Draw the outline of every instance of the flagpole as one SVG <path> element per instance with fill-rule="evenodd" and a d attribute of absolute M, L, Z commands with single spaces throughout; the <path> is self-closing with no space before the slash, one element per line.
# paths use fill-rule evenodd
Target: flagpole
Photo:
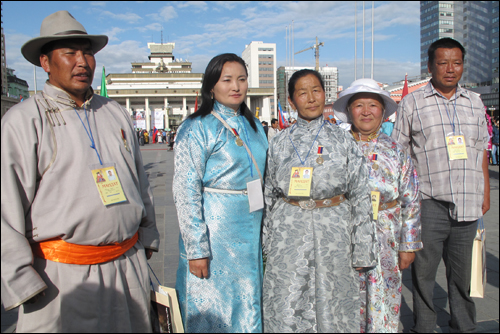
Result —
<path fill-rule="evenodd" d="M 371 41 L 372 39 L 371 56 L 371 79 L 373 79 L 374 73 L 374 1 L 372 1 L 372 36 Z"/>
<path fill-rule="evenodd" d="M 292 56 L 292 67 L 294 67 L 294 22 L 292 19 L 292 54 L 291 52 Z"/>
<path fill-rule="evenodd" d="M 286 71 L 286 67 L 288 64 L 288 28 L 287 26 L 285 27 L 286 33 L 285 43 L 286 45 L 286 52 L 285 69 L 285 73 Z"/>
<path fill-rule="evenodd" d="M 362 44 L 362 78 L 366 77 L 365 76 L 365 52 L 364 54 L 365 48 L 365 1 L 363 1 L 363 35 L 362 39 L 363 43 Z"/>
<path fill-rule="evenodd" d="M 355 2 L 355 45 L 354 70 L 354 76 L 355 76 L 354 80 L 357 80 L 357 3 L 355 0 L 354 4 Z"/>

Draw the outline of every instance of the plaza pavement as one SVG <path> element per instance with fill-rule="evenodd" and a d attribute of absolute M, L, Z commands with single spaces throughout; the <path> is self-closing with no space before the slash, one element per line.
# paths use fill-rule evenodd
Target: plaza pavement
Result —
<path fill-rule="evenodd" d="M 175 287 L 176 273 L 178 261 L 178 241 L 179 231 L 176 211 L 172 194 L 173 163 L 174 153 L 166 150 L 166 145 L 160 144 L 153 144 L 142 147 L 143 162 L 151 184 L 154 197 L 157 223 L 161 238 L 160 250 L 152 256 L 149 262 L 159 280 L 166 286 Z M 487 259 L 487 280 L 486 295 L 483 299 L 475 298 L 478 324 L 477 331 L 484 333 L 499 333 L 499 247 L 499 166 L 490 166 L 491 204 L 491 208 L 484 218 L 486 231 Z M 447 295 L 445 268 L 442 261 L 437 276 L 434 294 L 434 302 L 438 315 L 437 326 L 435 332 L 440 333 L 448 332 L 449 309 Z M 403 274 L 403 281 L 400 332 L 408 332 L 413 325 L 412 311 L 411 276 L 410 270 L 405 270 Z M 17 319 L 17 309 L 5 312 L 2 304 L 1 319 L 1 333 L 14 332 Z"/>

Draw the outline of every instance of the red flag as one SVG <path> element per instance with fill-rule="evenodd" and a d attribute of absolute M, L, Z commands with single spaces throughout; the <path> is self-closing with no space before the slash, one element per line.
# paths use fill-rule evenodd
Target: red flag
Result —
<path fill-rule="evenodd" d="M 153 133 L 152 143 L 156 143 L 157 139 L 158 128 L 157 130 L 155 126 L 154 128 Z"/>
<path fill-rule="evenodd" d="M 195 109 L 194 107 L 195 113 L 198 109 L 198 92 L 196 92 Z"/>
<path fill-rule="evenodd" d="M 402 100 L 408 93 L 408 89 L 407 74 L 405 76 L 405 81 L 402 93 Z"/>
<path fill-rule="evenodd" d="M 279 100 L 278 102 L 278 114 L 279 114 L 278 118 L 279 124 L 279 128 L 282 130 L 288 127 L 289 126 L 288 122 L 284 116 L 283 113 Z"/>

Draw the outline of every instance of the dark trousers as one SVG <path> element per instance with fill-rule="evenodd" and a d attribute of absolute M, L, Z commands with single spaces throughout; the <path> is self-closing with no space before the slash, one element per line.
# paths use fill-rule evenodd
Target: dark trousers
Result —
<path fill-rule="evenodd" d="M 438 266 L 442 257 L 445 263 L 448 286 L 448 299 L 450 308 L 451 318 L 449 325 L 451 332 L 474 332 L 476 328 L 476 316 L 475 303 L 469 295 L 471 275 L 472 247 L 477 227 L 477 221 L 471 222 L 458 222 L 449 216 L 449 209 L 450 203 L 433 200 L 423 200 L 421 204 L 421 237 L 423 244 L 423 249 L 417 252 L 412 268 L 413 300 L 413 311 L 415 326 L 411 331 L 426 333 L 433 332 L 436 326 L 437 314 L 434 308 L 433 299 L 433 293 Z"/>

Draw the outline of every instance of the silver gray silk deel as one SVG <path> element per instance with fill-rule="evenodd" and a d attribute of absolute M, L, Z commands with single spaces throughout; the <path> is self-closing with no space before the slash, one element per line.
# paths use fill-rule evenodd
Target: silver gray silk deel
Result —
<path fill-rule="evenodd" d="M 267 259 L 263 290 L 264 332 L 358 332 L 360 318 L 359 275 L 355 268 L 376 266 L 377 245 L 374 225 L 371 220 L 371 205 L 368 184 L 368 171 L 364 157 L 351 135 L 337 126 L 324 121 L 322 116 L 309 122 L 299 118 L 294 126 L 283 131 L 270 141 L 268 156 L 265 192 L 266 209 L 263 227 L 263 244 Z M 312 178 L 311 197 L 315 200 L 325 199 L 344 194 L 349 198 L 337 206 L 308 210 L 286 203 L 281 196 L 288 194 L 292 167 L 314 167 Z M 318 144 L 323 146 L 323 164 L 317 162 Z"/>

